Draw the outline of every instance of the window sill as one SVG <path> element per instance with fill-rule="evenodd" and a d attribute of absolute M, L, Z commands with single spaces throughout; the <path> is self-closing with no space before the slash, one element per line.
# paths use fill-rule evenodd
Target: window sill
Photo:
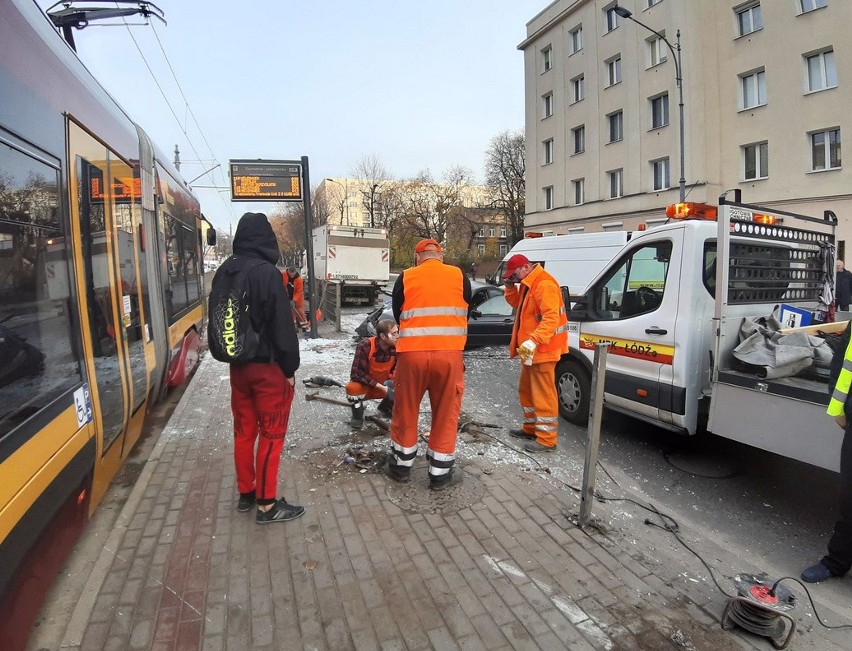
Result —
<path fill-rule="evenodd" d="M 547 120 L 553 116 L 553 114 L 545 116 L 544 115 L 541 119 L 541 121 Z"/>
<path fill-rule="evenodd" d="M 623 137 L 616 140 L 610 140 L 605 143 L 605 146 L 619 143 L 624 141 Z"/>
<path fill-rule="evenodd" d="M 669 126 L 669 123 L 665 124 L 663 124 L 663 125 L 649 128 L 647 132 L 649 133 L 655 131 L 659 131 Z"/>
<path fill-rule="evenodd" d="M 653 69 L 661 66 L 667 62 L 667 58 L 663 58 L 662 60 L 652 65 L 648 66 L 645 70 L 648 71 L 653 70 Z"/>
<path fill-rule="evenodd" d="M 807 96 L 823 92 L 832 90 L 837 88 L 837 85 L 833 85 L 835 86 L 830 86 L 809 91 L 804 91 L 804 96 Z"/>
<path fill-rule="evenodd" d="M 753 183 L 768 180 L 769 176 L 765 176 L 761 177 L 757 177 L 752 179 L 743 179 L 739 182 L 741 183 Z"/>
<path fill-rule="evenodd" d="M 569 156 L 572 157 L 584 154 L 585 152 L 585 150 L 581 150 L 581 151 L 574 152 Z"/>
<path fill-rule="evenodd" d="M 618 81 L 617 81 L 604 87 L 604 90 L 617 86 L 623 82 L 620 80 Z"/>
<path fill-rule="evenodd" d="M 819 174 L 829 172 L 834 172 L 842 170 L 842 165 L 837 167 L 814 170 L 810 170 L 805 174 Z"/>
<path fill-rule="evenodd" d="M 749 32 L 744 33 L 737 36 L 732 40 L 736 41 L 745 38 L 763 30 L 763 26 L 753 30 Z"/>
<path fill-rule="evenodd" d="M 767 103 L 764 102 L 764 103 L 752 106 L 746 107 L 745 107 L 738 109 L 738 113 L 743 113 L 745 112 L 754 110 L 767 106 Z"/>

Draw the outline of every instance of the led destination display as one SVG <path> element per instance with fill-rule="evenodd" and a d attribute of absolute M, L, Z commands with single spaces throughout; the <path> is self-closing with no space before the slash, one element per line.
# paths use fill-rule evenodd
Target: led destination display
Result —
<path fill-rule="evenodd" d="M 301 164 L 297 161 L 271 161 L 231 160 L 230 167 L 232 201 L 302 201 Z"/>

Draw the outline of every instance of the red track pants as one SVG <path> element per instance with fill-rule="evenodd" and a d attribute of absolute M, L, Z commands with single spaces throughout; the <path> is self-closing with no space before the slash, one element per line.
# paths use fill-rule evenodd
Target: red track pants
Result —
<path fill-rule="evenodd" d="M 238 491 L 243 494 L 255 491 L 258 504 L 271 504 L 277 497 L 278 468 L 287 430 L 294 392 L 280 367 L 273 363 L 249 363 L 230 366 L 231 402 L 234 424 L 234 454 Z"/>
<path fill-rule="evenodd" d="M 464 365 L 461 351 L 405 351 L 398 354 L 395 376 L 395 393 L 394 408 L 391 423 L 391 441 L 396 465 L 410 468 L 416 455 L 418 436 L 418 422 L 420 406 L 424 394 L 428 392 L 432 410 L 431 429 L 427 453 L 430 477 L 437 477 L 448 473 L 454 462 L 457 438 L 458 421 L 464 389 Z"/>

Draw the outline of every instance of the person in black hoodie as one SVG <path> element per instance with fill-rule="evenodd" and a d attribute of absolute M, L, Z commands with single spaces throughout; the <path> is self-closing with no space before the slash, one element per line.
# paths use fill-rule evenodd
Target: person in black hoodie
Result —
<path fill-rule="evenodd" d="M 234 422 L 234 453 L 239 497 L 237 510 L 247 512 L 257 503 L 256 523 L 260 524 L 289 521 L 302 515 L 306 509 L 277 498 L 277 476 L 294 395 L 295 375 L 300 363 L 298 343 L 288 295 L 275 264 L 279 257 L 278 243 L 266 215 L 262 213 L 245 213 L 240 219 L 233 242 L 233 255 L 220 266 L 252 265 L 248 272 L 248 302 L 251 320 L 262 341 L 256 358 L 247 364 L 230 364 L 231 403 Z M 257 264 L 258 258 L 269 264 Z"/>

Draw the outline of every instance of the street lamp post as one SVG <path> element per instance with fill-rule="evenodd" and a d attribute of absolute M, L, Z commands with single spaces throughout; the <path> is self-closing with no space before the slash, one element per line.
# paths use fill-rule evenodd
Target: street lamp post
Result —
<path fill-rule="evenodd" d="M 668 47 L 674 58 L 676 77 L 676 83 L 679 95 L 679 111 L 680 169 L 679 190 L 680 202 L 684 202 L 686 194 L 685 189 L 685 153 L 683 85 L 682 75 L 681 58 L 680 29 L 676 33 L 676 46 L 672 45 L 664 35 L 634 18 L 629 10 L 616 5 L 613 9 L 618 16 L 631 20 L 660 38 Z"/>
<path fill-rule="evenodd" d="M 374 210 L 374 200 L 375 192 L 378 186 L 378 183 L 373 183 L 370 193 L 370 227 L 375 229 Z"/>

